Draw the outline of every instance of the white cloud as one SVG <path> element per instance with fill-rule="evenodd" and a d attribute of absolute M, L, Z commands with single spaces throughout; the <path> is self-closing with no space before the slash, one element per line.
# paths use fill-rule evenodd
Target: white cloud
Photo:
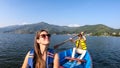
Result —
<path fill-rule="evenodd" d="M 20 23 L 15 23 L 17 24 L 11 23 L 7 24 L 9 23 L 0 23 L 0 28 L 10 26 L 18 25 L 22 25 L 31 24 L 26 22 L 22 22 Z"/>
<path fill-rule="evenodd" d="M 23 22 L 19 25 L 25 25 L 30 23 L 24 22 Z"/>
<path fill-rule="evenodd" d="M 0 22 L 0 28 L 7 27 L 7 26 L 11 26 L 13 24 L 9 24 L 3 23 L 1 24 Z"/>
<path fill-rule="evenodd" d="M 72 27 L 80 27 L 80 25 L 78 24 L 70 24 L 67 26 Z"/>
<path fill-rule="evenodd" d="M 23 22 L 18 25 L 25 25 L 32 24 L 34 23 Z"/>

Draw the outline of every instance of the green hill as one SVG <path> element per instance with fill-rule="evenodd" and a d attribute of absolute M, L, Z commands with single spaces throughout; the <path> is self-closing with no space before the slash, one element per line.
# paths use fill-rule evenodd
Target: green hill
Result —
<path fill-rule="evenodd" d="M 98 25 L 88 25 L 82 26 L 76 29 L 78 30 L 75 31 L 85 31 L 87 33 L 92 33 L 92 35 L 103 35 L 105 33 L 112 34 L 110 33 L 114 32 L 114 29 L 107 26 L 100 24 L 96 24 Z"/>
<path fill-rule="evenodd" d="M 85 31 L 84 32 L 89 35 L 93 35 L 97 36 L 104 35 L 108 36 L 111 35 L 119 36 L 120 34 L 120 29 L 114 29 L 105 25 L 101 24 L 93 25 L 87 25 L 78 27 L 74 27 L 62 26 L 54 25 L 43 22 L 41 22 L 39 23 L 33 24 L 23 25 L 15 27 L 16 26 L 12 27 L 12 26 L 8 28 L 9 27 L 4 28 L 0 28 L 0 33 L 11 33 L 26 34 L 35 33 L 37 31 L 41 29 L 47 29 L 50 33 L 55 34 L 66 34 L 71 33 L 69 34 L 78 33 L 81 31 Z"/>

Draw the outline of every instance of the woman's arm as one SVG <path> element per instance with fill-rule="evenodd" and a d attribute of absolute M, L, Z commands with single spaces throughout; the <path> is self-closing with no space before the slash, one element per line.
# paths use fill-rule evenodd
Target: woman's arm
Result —
<path fill-rule="evenodd" d="M 84 36 L 82 36 L 85 41 L 86 41 L 86 37 Z"/>
<path fill-rule="evenodd" d="M 70 41 L 74 43 L 76 43 L 74 42 L 76 41 L 71 38 L 69 38 Z"/>
<path fill-rule="evenodd" d="M 59 68 L 59 56 L 57 52 L 54 57 L 54 66 L 53 64 L 54 67 L 52 68 Z"/>
<path fill-rule="evenodd" d="M 28 59 L 29 55 L 30 52 L 28 52 L 25 58 L 23 63 L 22 68 L 27 68 Z"/>

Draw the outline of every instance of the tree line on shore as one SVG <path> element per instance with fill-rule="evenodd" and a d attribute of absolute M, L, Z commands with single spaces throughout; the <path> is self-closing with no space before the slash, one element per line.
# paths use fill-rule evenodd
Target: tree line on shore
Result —
<path fill-rule="evenodd" d="M 87 25 L 78 27 L 74 27 L 62 26 L 54 25 L 43 22 L 39 22 L 41 23 L 31 24 L 22 25 L 18 26 L 19 25 L 15 26 L 11 26 L 2 28 L 0 28 L 0 33 L 10 33 L 25 34 L 32 34 L 41 29 L 47 29 L 50 33 L 55 34 L 76 34 L 82 31 L 84 31 L 86 35 L 97 36 L 120 36 L 120 29 L 115 29 L 102 24 L 92 25 Z"/>

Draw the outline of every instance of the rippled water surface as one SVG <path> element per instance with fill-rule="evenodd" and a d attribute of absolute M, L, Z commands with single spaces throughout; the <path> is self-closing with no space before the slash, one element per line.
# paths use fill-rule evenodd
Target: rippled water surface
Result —
<path fill-rule="evenodd" d="M 0 68 L 20 68 L 23 62 L 25 56 L 28 51 L 33 48 L 34 34 L 0 34 Z M 89 36 L 88 38 L 87 36 L 87 43 L 88 51 L 90 52 L 93 62 L 93 67 L 96 68 L 120 68 L 120 37 L 93 37 Z M 69 36 L 63 35 L 52 35 L 51 41 L 50 48 L 53 48 L 54 45 L 63 41 L 69 38 Z M 59 47 L 56 51 L 59 51 L 67 49 L 74 47 L 74 45 L 69 42 Z"/>

